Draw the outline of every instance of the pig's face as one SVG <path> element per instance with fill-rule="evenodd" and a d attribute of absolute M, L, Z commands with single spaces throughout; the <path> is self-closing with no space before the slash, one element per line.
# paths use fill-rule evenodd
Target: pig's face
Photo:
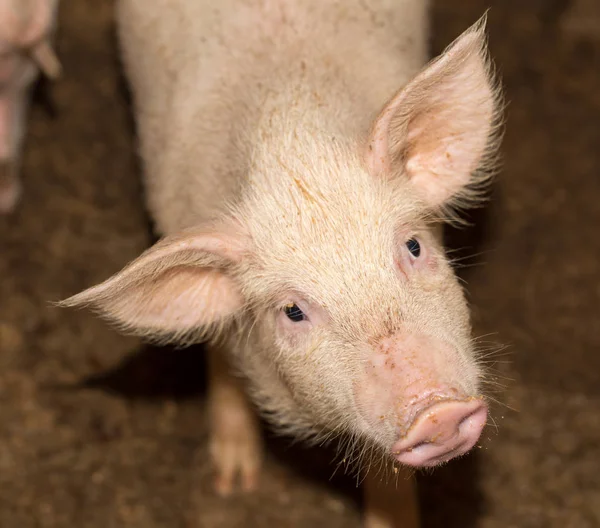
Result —
<path fill-rule="evenodd" d="M 386 103 L 363 141 L 332 137 L 302 121 L 273 141 L 256 146 L 244 195 L 217 224 L 195 228 L 164 239 L 111 279 L 72 298 L 65 305 L 91 305 L 124 328 L 140 334 L 177 341 L 190 341 L 216 334 L 226 336 L 239 364 L 251 382 L 253 394 L 266 412 L 298 434 L 346 432 L 368 440 L 403 463 L 417 467 L 432 466 L 468 451 L 476 442 L 486 421 L 487 407 L 478 394 L 479 370 L 473 354 L 467 304 L 435 233 L 432 219 L 448 218 L 453 206 L 477 197 L 477 184 L 484 182 L 480 169 L 490 157 L 498 102 L 485 60 L 482 23 L 463 34 L 448 50 Z"/>
<path fill-rule="evenodd" d="M 438 400 L 465 400 L 477 394 L 479 373 L 472 352 L 468 309 L 462 291 L 430 223 L 429 210 L 406 176 L 393 179 L 374 178 L 351 150 L 344 151 L 338 146 L 323 156 L 324 141 L 312 136 L 321 156 L 294 156 L 307 163 L 258 168 L 260 172 L 279 172 L 277 190 L 249 197 L 241 222 L 248 227 L 252 247 L 238 271 L 245 298 L 250 300 L 252 349 L 242 356 L 251 372 L 266 407 L 281 408 L 286 397 L 285 410 L 276 420 L 297 427 L 301 421 L 309 431 L 329 434 L 332 428 L 366 437 L 388 451 L 410 429 L 418 415 Z M 481 408 L 465 403 L 466 417 Z M 305 152 L 310 147 L 308 139 L 300 142 Z M 416 463 L 431 462 L 424 454 Z M 285 145 L 286 152 L 293 152 L 293 146 Z"/>

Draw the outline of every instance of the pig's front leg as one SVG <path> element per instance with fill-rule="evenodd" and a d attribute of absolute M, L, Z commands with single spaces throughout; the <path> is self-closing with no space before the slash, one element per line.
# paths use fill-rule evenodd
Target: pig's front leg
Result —
<path fill-rule="evenodd" d="M 364 528 L 418 528 L 420 524 L 419 511 L 416 490 L 416 482 L 413 475 L 404 469 L 400 469 L 396 478 L 379 477 L 375 471 L 370 471 L 364 482 L 363 492 L 365 497 Z"/>
<path fill-rule="evenodd" d="M 208 349 L 209 373 L 210 451 L 215 470 L 215 490 L 222 495 L 229 495 L 234 489 L 236 480 L 239 475 L 242 491 L 250 491 L 255 488 L 262 459 L 263 448 L 258 419 L 239 379 L 230 373 L 226 350 L 213 346 Z"/>
<path fill-rule="evenodd" d="M 0 214 L 11 212 L 15 207 L 21 195 L 21 185 L 18 176 L 17 160 L 4 151 L 8 151 L 8 140 L 7 135 L 9 131 L 8 116 L 9 108 L 10 104 L 5 97 L 0 96 Z"/>
<path fill-rule="evenodd" d="M 0 213 L 9 213 L 15 208 L 21 193 L 21 184 L 19 176 L 19 171 L 21 148 L 25 130 L 25 116 L 29 100 L 30 93 L 28 87 L 24 89 L 11 90 L 0 94 Z"/>

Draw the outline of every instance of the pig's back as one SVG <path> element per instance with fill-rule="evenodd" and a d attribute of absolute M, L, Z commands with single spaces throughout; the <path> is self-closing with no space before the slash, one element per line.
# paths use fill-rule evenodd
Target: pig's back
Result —
<path fill-rule="evenodd" d="M 420 68 L 426 56 L 427 29 L 425 0 L 307 0 L 295 2 L 288 0 L 118 0 L 117 15 L 123 59 L 133 94 L 141 154 L 144 163 L 148 204 L 160 232 L 168 233 L 207 219 L 220 211 L 225 200 L 232 199 L 239 190 L 248 162 L 250 133 L 263 102 L 281 89 L 281 83 L 293 83 L 294 65 L 302 61 L 313 65 L 312 82 L 327 79 L 324 91 L 347 90 L 348 85 L 356 88 L 355 100 L 364 101 L 364 108 L 353 108 L 351 112 L 370 118 L 387 97 Z M 339 71 L 345 78 L 338 87 L 326 70 Z M 333 94 L 331 104 L 352 98 Z M 331 115 L 345 115 L 338 107 Z"/>

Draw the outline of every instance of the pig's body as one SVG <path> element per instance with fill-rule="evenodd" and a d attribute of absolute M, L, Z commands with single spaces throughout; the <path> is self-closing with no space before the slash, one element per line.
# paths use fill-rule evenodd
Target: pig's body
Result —
<path fill-rule="evenodd" d="M 0 213 L 10 213 L 18 203 L 21 191 L 19 173 L 22 145 L 26 130 L 27 112 L 34 82 L 41 71 L 53 79 L 60 74 L 60 65 L 50 45 L 54 30 L 59 0 L 0 0 Z"/>
<path fill-rule="evenodd" d="M 488 409 L 479 391 L 481 374 L 471 337 L 467 304 L 430 220 L 448 219 L 453 206 L 474 199 L 486 173 L 479 172 L 494 151 L 494 125 L 499 106 L 486 59 L 482 22 L 465 32 L 440 58 L 426 67 L 427 3 L 415 0 L 325 1 L 264 1 L 120 0 L 118 8 L 119 33 L 134 100 L 150 210 L 164 239 L 115 276 L 65 301 L 68 306 L 90 305 L 126 330 L 158 339 L 183 343 L 210 338 L 210 381 L 211 449 L 219 491 L 230 492 L 238 472 L 246 489 L 254 486 L 260 461 L 261 444 L 253 412 L 239 380 L 229 373 L 229 361 L 246 377 L 253 400 L 274 423 L 300 436 L 346 436 L 350 449 L 347 460 L 368 462 L 372 456 L 413 467 L 431 467 L 468 452 L 479 438 Z M 371 485 L 366 518 L 369 526 L 389 526 L 403 517 L 406 527 L 417 521 L 413 506 L 398 514 L 390 488 L 379 492 Z"/>
<path fill-rule="evenodd" d="M 346 0 L 342 1 L 230 0 L 219 2 L 180 0 L 120 0 L 118 7 L 119 28 L 126 68 L 134 91 L 142 158 L 145 162 L 149 205 L 160 231 L 166 235 L 210 218 L 239 192 L 257 145 L 266 139 L 280 144 L 289 130 L 287 119 L 298 119 L 299 149 L 303 140 L 315 141 L 314 134 L 331 136 L 341 143 L 365 133 L 376 113 L 397 88 L 410 80 L 426 61 L 427 38 L 427 2 L 420 0 Z M 292 115 L 294 104 L 303 115 Z"/>

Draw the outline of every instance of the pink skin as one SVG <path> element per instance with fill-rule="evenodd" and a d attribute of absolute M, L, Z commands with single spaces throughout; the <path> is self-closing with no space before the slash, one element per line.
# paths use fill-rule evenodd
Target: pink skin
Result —
<path fill-rule="evenodd" d="M 40 70 L 51 78 L 56 78 L 60 73 L 60 65 L 49 43 L 49 39 L 57 4 L 54 0 L 39 0 L 33 3 L 24 3 L 20 0 L 0 0 L 0 213 L 8 213 L 14 210 L 21 194 L 21 184 L 19 180 L 19 159 L 26 127 L 25 121 L 33 84 Z"/>

